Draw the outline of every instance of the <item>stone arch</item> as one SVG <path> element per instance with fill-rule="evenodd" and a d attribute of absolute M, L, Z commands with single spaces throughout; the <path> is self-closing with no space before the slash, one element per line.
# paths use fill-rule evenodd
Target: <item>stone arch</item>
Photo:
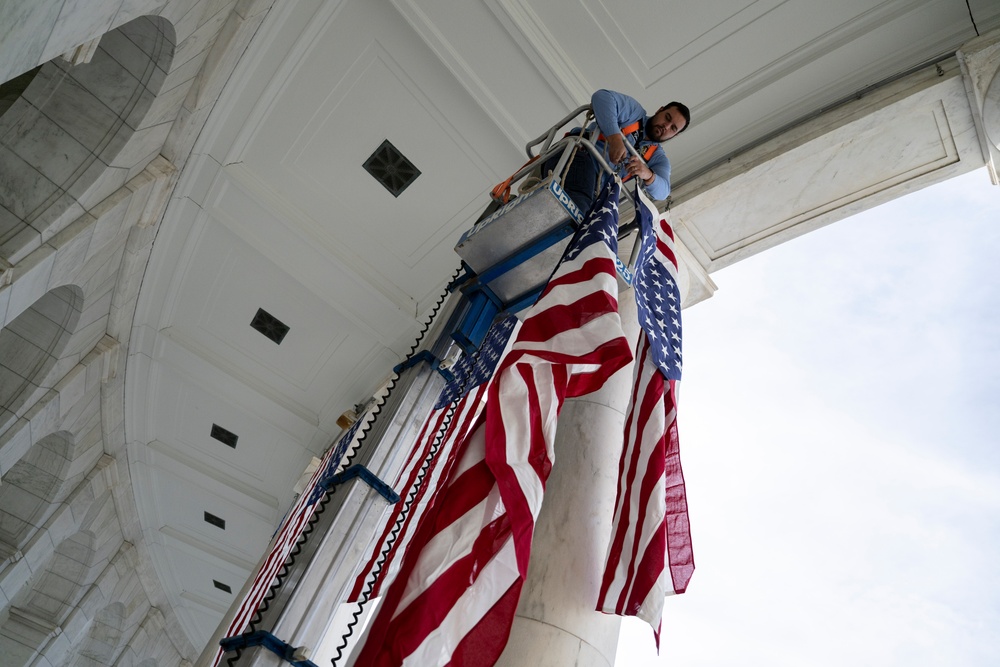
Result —
<path fill-rule="evenodd" d="M 111 665 L 115 656 L 119 653 L 119 648 L 121 644 L 126 615 L 125 604 L 115 601 L 97 613 L 93 620 L 77 655 L 69 665 L 84 667 L 90 667 L 98 665 Z"/>
<path fill-rule="evenodd" d="M 85 590 L 91 579 L 91 569 L 95 560 L 95 535 L 89 531 L 80 531 L 63 540 L 56 548 L 48 566 L 33 586 L 24 605 L 25 609 L 40 617 L 57 624 L 61 622 L 66 613 L 73 608 Z"/>
<path fill-rule="evenodd" d="M 33 576 L 29 584 L 14 597 L 0 626 L 0 655 L 4 655 L 4 664 L 17 665 L 35 664 L 35 659 L 49 640 L 61 633 L 61 626 L 84 594 L 90 582 L 95 558 L 94 535 L 87 531 L 79 531 L 59 543 L 41 571 Z"/>
<path fill-rule="evenodd" d="M 46 436 L 33 445 L 26 454 L 0 480 L 0 559 L 6 558 L 22 548 L 37 527 L 43 524 L 69 492 L 66 488 L 67 475 L 72 461 L 74 442 L 72 435 L 64 430 Z"/>
<path fill-rule="evenodd" d="M 105 34 L 90 62 L 73 66 L 59 57 L 4 85 L 0 97 L 8 97 L 9 108 L 0 117 L 0 253 L 13 264 L 123 183 L 128 169 L 147 155 L 129 155 L 128 146 L 142 126 L 171 66 L 175 45 L 175 31 L 168 20 L 158 17 L 140 17 Z M 119 169 L 116 160 L 128 162 Z"/>
<path fill-rule="evenodd" d="M 41 297 L 30 307 L 0 330 L 0 429 L 6 427 L 31 398 L 37 398 L 49 372 L 55 365 L 70 339 L 80 317 L 83 301 L 83 292 L 76 286 L 63 286 L 51 290 Z"/>

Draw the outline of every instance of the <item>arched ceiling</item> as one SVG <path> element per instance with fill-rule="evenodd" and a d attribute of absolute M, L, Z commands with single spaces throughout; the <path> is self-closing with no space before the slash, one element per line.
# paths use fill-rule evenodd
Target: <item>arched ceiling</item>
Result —
<path fill-rule="evenodd" d="M 234 596 L 213 585 L 213 580 L 238 592 L 292 498 L 292 486 L 308 462 L 337 437 L 336 417 L 372 393 L 408 348 L 418 324 L 458 263 L 451 246 L 485 206 L 487 190 L 523 162 L 523 145 L 602 86 L 628 92 L 651 108 L 676 98 L 693 110 L 692 128 L 665 146 L 678 182 L 858 91 L 954 51 L 976 33 L 963 0 L 720 0 L 702 3 L 644 0 L 481 0 L 445 3 L 428 0 L 304 0 L 276 3 L 245 53 L 188 161 L 155 245 L 138 306 L 127 379 L 127 416 L 134 489 L 145 534 L 156 546 L 153 563 L 182 624 L 196 645 L 205 642 Z M 411 186 L 395 198 L 361 166 L 386 138 L 421 172 Z M 981 33 L 1000 24 L 1000 7 L 991 0 L 971 0 L 970 6 Z M 280 345 L 249 326 L 261 308 L 289 328 Z M 205 512 L 225 521 L 225 529 L 208 521 Z M 237 437 L 232 447 L 219 427 Z"/>

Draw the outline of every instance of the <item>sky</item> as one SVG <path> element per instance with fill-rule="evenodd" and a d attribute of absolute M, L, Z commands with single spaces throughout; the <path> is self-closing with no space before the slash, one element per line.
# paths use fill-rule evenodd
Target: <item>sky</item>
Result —
<path fill-rule="evenodd" d="M 981 169 L 922 190 L 808 234 L 711 275 L 719 289 L 713 297 L 684 311 L 684 372 L 679 403 L 680 447 L 687 485 L 696 569 L 687 593 L 666 600 L 659 658 L 648 625 L 630 618 L 623 625 L 616 664 L 620 667 L 785 666 L 974 667 L 1000 664 L 1000 296 L 1000 190 Z"/>

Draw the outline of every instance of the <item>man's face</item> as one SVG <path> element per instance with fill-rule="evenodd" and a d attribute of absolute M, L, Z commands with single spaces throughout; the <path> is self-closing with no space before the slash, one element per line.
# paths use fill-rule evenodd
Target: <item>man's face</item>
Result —
<path fill-rule="evenodd" d="M 677 134 L 685 128 L 687 123 L 683 116 L 679 112 L 677 108 L 673 107 L 664 107 L 657 111 L 650 119 L 647 124 L 646 133 L 648 138 L 654 141 L 661 142 L 668 140 Z"/>

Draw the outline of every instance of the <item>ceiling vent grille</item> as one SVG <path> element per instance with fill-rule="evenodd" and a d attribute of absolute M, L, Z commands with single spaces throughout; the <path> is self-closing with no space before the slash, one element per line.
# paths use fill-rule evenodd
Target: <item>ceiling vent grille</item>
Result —
<path fill-rule="evenodd" d="M 386 139 L 363 164 L 364 168 L 395 197 L 399 196 L 421 173 L 398 149 Z"/>
<path fill-rule="evenodd" d="M 230 447 L 235 449 L 238 441 L 238 435 L 228 430 L 213 423 L 210 433 L 211 437 Z"/>
<path fill-rule="evenodd" d="M 230 586 L 226 584 L 220 582 L 216 580 L 213 580 L 214 587 L 226 593 L 232 594 L 232 590 Z"/>
<path fill-rule="evenodd" d="M 266 311 L 259 308 L 251 322 L 250 326 L 275 343 L 280 345 L 290 328 L 285 324 Z"/>
<path fill-rule="evenodd" d="M 204 514 L 204 521 L 225 531 L 226 525 L 225 520 L 209 512 L 205 511 Z"/>

